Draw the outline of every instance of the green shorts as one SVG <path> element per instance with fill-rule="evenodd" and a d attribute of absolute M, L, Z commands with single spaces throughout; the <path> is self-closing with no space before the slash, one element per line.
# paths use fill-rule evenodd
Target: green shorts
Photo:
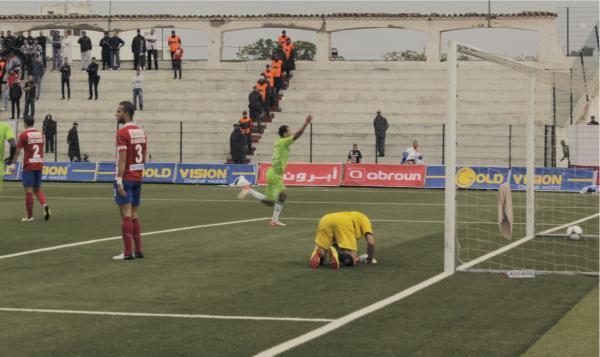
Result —
<path fill-rule="evenodd" d="M 273 201 L 278 201 L 280 192 L 284 191 L 286 188 L 283 181 L 283 176 L 278 174 L 271 168 L 269 168 L 266 173 L 267 182 L 266 195 L 267 199 Z"/>

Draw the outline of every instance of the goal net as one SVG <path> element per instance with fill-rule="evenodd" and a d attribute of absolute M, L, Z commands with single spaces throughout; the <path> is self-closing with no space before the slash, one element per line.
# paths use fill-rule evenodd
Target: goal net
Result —
<path fill-rule="evenodd" d="M 593 192 L 597 173 L 592 167 L 572 167 L 567 158 L 560 162 L 563 152 L 558 144 L 558 166 L 545 159 L 551 145 L 556 145 L 552 124 L 552 89 L 561 83 L 560 73 L 517 61 L 451 40 L 448 51 L 448 94 L 446 132 L 446 158 L 445 271 L 522 272 L 565 274 L 598 274 L 599 246 L 599 195 Z M 598 126 L 589 128 L 594 134 L 581 136 L 578 140 L 591 140 L 589 147 L 597 146 Z M 576 227 L 569 237 L 566 230 L 575 226 L 581 228 L 582 234 Z M 479 61 L 461 61 L 467 56 Z"/>

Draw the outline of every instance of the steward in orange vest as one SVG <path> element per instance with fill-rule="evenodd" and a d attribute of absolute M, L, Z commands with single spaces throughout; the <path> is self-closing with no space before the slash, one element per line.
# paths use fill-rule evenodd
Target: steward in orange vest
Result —
<path fill-rule="evenodd" d="M 278 40 L 277 40 L 280 45 L 283 46 L 290 37 L 286 35 L 286 31 L 284 30 L 283 29 L 281 36 L 278 37 Z"/>
<path fill-rule="evenodd" d="M 290 72 L 294 70 L 295 70 L 295 46 L 291 41 L 289 38 L 286 43 L 282 48 L 283 51 L 285 55 L 285 61 L 282 68 L 286 73 L 286 77 L 290 79 Z"/>
<path fill-rule="evenodd" d="M 246 143 L 248 152 L 252 151 L 252 140 L 251 136 L 252 132 L 252 125 L 253 127 L 252 119 L 248 117 L 247 112 L 248 111 L 244 111 L 243 113 L 243 117 L 239 120 L 240 128 L 242 132 L 245 136 Z"/>

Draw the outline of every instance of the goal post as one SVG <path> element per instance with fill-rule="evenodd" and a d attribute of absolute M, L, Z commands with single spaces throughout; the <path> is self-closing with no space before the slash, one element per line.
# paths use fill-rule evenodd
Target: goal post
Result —
<path fill-rule="evenodd" d="M 455 41 L 450 41 L 448 46 L 447 65 L 447 102 L 445 164 L 445 190 L 444 271 L 508 272 L 517 270 L 541 273 L 575 274 L 579 273 L 598 275 L 599 211 L 597 194 L 580 193 L 585 186 L 596 184 L 596 174 L 593 169 L 566 167 L 547 167 L 542 159 L 544 150 L 543 127 L 550 118 L 552 88 L 556 86 L 562 73 L 543 69 Z M 567 237 L 565 231 L 571 226 L 580 226 L 584 233 L 576 239 Z M 501 231 L 502 223 L 510 227 L 509 233 Z"/>

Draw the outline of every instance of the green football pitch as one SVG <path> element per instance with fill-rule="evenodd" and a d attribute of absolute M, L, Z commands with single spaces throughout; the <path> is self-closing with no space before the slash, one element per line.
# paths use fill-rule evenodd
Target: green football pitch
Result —
<path fill-rule="evenodd" d="M 44 186 L 54 216 L 46 223 L 36 201 L 35 222 L 21 223 L 24 207 L 22 189 L 18 183 L 6 183 L 0 195 L 0 356 L 250 356 L 330 324 L 347 315 L 400 292 L 443 272 L 443 191 L 398 189 L 291 188 L 282 216 L 285 228 L 269 228 L 270 209 L 250 199 L 237 200 L 237 190 L 232 188 L 164 185 L 144 185 L 141 212 L 145 259 L 123 262 L 110 259 L 121 251 L 120 221 L 109 184 L 48 184 Z M 508 279 L 502 274 L 456 273 L 403 299 L 282 353 L 291 356 L 520 356 L 539 341 L 559 338 L 565 334 L 555 333 L 542 338 L 598 286 L 598 277 L 545 275 L 530 279 Z M 313 271 L 308 264 L 317 222 L 324 213 L 345 210 L 360 210 L 372 219 L 377 240 L 378 264 L 332 270 L 325 266 Z M 570 330 L 577 329 L 581 316 L 592 321 L 580 321 L 592 339 L 584 341 L 553 341 L 555 356 L 598 355 L 598 303 L 596 298 L 588 312 L 566 320 Z"/>

